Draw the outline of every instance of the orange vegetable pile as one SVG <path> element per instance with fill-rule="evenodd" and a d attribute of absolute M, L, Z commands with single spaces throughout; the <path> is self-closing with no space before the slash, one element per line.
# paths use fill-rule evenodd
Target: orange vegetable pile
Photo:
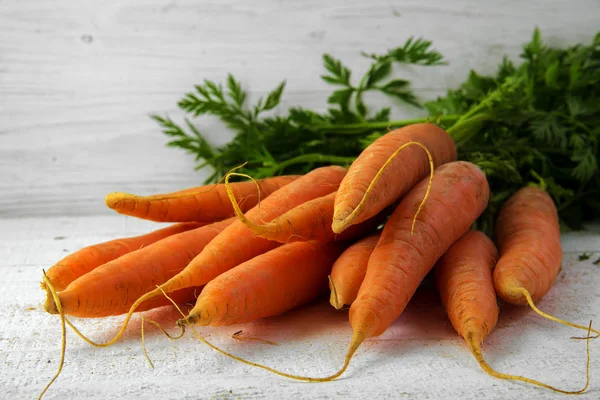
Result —
<path fill-rule="evenodd" d="M 345 360 L 341 369 L 328 377 L 307 377 L 288 374 L 245 360 L 217 348 L 193 331 L 204 343 L 230 357 L 289 378 L 311 381 L 329 381 L 343 374 L 358 347 L 369 338 L 380 335 L 397 319 L 429 272 L 433 271 L 442 302 L 454 327 L 463 338 L 483 370 L 496 378 L 519 380 L 564 393 L 582 393 L 589 386 L 589 339 L 592 328 L 563 321 L 543 313 L 533 304 L 552 288 L 562 260 L 558 220 L 553 201 L 541 188 L 525 187 L 508 200 L 498 217 L 496 239 L 498 247 L 485 234 L 469 229 L 489 204 L 490 192 L 485 174 L 472 163 L 456 160 L 456 148 L 450 136 L 436 125 L 424 123 L 401 128 L 384 135 L 367 148 L 348 169 L 337 166 L 320 167 L 302 176 L 283 176 L 254 181 L 248 176 L 230 172 L 223 183 L 146 197 L 122 193 L 108 194 L 106 205 L 120 213 L 159 222 L 180 223 L 136 238 L 119 239 L 86 247 L 58 262 L 44 274 L 42 288 L 46 290 L 45 311 L 60 315 L 86 342 L 99 347 L 109 346 L 121 338 L 133 313 L 170 304 L 195 303 L 194 307 L 176 323 L 182 328 L 195 325 L 214 326 L 241 323 L 280 314 L 314 300 L 329 290 L 331 303 L 337 310 L 349 305 L 349 320 L 353 333 Z M 494 328 L 498 315 L 497 297 L 509 303 L 530 305 L 542 316 L 588 331 L 588 381 L 582 390 L 565 391 L 528 378 L 496 372 L 485 362 L 480 345 Z M 92 318 L 127 314 L 115 338 L 98 344 L 80 333 L 66 317 Z M 231 176 L 250 178 L 243 182 L 229 182 Z"/>

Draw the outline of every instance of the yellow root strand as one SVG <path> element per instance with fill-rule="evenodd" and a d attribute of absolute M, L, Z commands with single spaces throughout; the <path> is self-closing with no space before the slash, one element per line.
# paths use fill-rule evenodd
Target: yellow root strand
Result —
<path fill-rule="evenodd" d="M 271 341 L 259 338 L 253 337 L 242 336 L 243 332 L 241 330 L 234 333 L 233 333 L 231 337 L 236 340 L 243 341 L 255 341 L 266 344 L 276 346 L 278 346 L 278 343 Z"/>
<path fill-rule="evenodd" d="M 51 294 L 54 299 L 61 321 L 61 353 L 59 365 L 57 371 L 53 377 L 45 387 L 38 397 L 40 400 L 43 396 L 58 377 L 62 371 L 64 365 L 66 346 L 66 332 L 65 319 L 64 311 L 56 290 L 44 271 L 43 272 L 43 279 L 47 292 L 51 293 Z"/>
<path fill-rule="evenodd" d="M 109 193 L 105 198 L 105 202 L 108 207 L 114 209 L 121 202 L 129 200 L 137 201 L 144 200 L 151 200 L 156 201 L 174 199 L 195 196 L 195 195 L 209 192 L 215 189 L 219 183 L 225 179 L 226 175 L 245 166 L 247 162 L 242 164 L 231 169 L 215 183 L 208 188 L 207 189 L 190 191 L 186 193 L 143 196 L 120 192 Z"/>
<path fill-rule="evenodd" d="M 582 389 L 574 391 L 568 391 L 557 388 L 539 381 L 521 376 L 501 373 L 494 370 L 485 360 L 483 356 L 480 343 L 482 342 L 479 337 L 471 332 L 467 333 L 465 340 L 473 355 L 482 369 L 489 375 L 499 379 L 520 381 L 545 388 L 563 394 L 582 394 L 587 390 L 590 384 L 590 369 L 591 359 L 590 354 L 589 333 L 592 329 L 592 323 L 591 320 L 588 329 L 587 351 L 586 374 L 586 384 Z"/>
<path fill-rule="evenodd" d="M 336 287 L 330 275 L 328 277 L 329 282 L 331 286 L 331 290 L 330 303 L 333 307 L 339 310 L 343 305 L 344 304 L 340 305 L 337 293 Z"/>
<path fill-rule="evenodd" d="M 539 315 L 545 318 L 558 323 L 575 328 L 584 330 L 588 330 L 588 327 L 557 318 L 544 312 L 537 308 L 537 307 L 534 303 L 532 298 L 529 292 L 524 288 L 517 288 L 525 297 L 530 307 Z M 592 332 L 598 335 L 600 334 L 600 331 L 595 329 L 591 329 L 591 333 Z"/>
<path fill-rule="evenodd" d="M 261 218 L 261 191 L 260 187 L 258 183 L 255 179 L 248 175 L 239 173 L 229 172 L 225 177 L 225 185 L 227 194 L 232 204 L 235 213 L 239 220 L 250 229 L 260 233 L 269 232 L 264 227 L 253 222 L 248 219 L 243 212 L 240 207 L 231 188 L 229 180 L 231 176 L 235 176 L 242 177 L 249 179 L 256 185 L 258 193 L 257 210 L 259 218 L 264 224 L 268 224 Z"/>
<path fill-rule="evenodd" d="M 155 326 L 166 336 L 171 340 L 177 340 L 183 337 L 185 333 L 185 328 L 181 325 L 181 331 L 179 335 L 173 336 L 166 331 L 158 322 L 151 319 L 147 317 L 141 316 L 141 344 L 144 355 L 146 359 L 152 368 L 154 368 L 154 365 L 151 360 L 148 354 L 145 344 L 145 322 L 149 322 Z"/>
<path fill-rule="evenodd" d="M 344 363 L 341 369 L 331 376 L 319 378 L 302 376 L 290 374 L 277 370 L 267 366 L 249 361 L 225 351 L 209 342 L 196 331 L 193 325 L 189 325 L 195 335 L 200 341 L 214 350 L 230 358 L 248 365 L 266 370 L 280 376 L 286 377 L 292 379 L 313 382 L 324 382 L 334 380 L 345 372 L 354 353 L 366 338 L 364 335 L 356 334 L 354 335 L 348 351 L 345 357 Z M 163 292 L 164 296 L 172 303 L 183 317 L 180 321 L 184 322 L 188 319 L 176 303 L 165 293 Z"/>
<path fill-rule="evenodd" d="M 411 229 L 411 235 L 413 235 L 415 225 L 417 218 L 429 195 L 434 175 L 434 164 L 432 156 L 426 146 L 416 141 L 410 141 L 401 146 L 390 156 L 371 182 L 359 204 L 344 220 L 334 220 L 332 228 L 335 233 L 340 233 L 349 227 L 358 214 L 360 213 L 365 206 L 375 185 L 382 175 L 385 170 L 402 150 L 411 145 L 415 145 L 422 148 L 426 153 L 429 161 L 430 175 L 426 192 L 413 218 Z"/>

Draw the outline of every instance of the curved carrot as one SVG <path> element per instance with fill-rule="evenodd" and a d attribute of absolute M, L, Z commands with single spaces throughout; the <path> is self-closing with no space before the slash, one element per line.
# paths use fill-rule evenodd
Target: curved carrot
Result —
<path fill-rule="evenodd" d="M 118 192 L 107 194 L 105 201 L 107 206 L 122 214 L 159 222 L 183 222 L 187 221 L 206 222 L 213 222 L 234 216 L 234 211 L 227 197 L 224 184 L 213 184 L 170 193 L 147 196 L 140 196 Z M 236 182 L 231 185 L 236 198 L 240 201 L 242 208 L 246 211 L 257 205 L 258 199 L 255 185 L 251 182 Z M 263 200 L 272 193 L 297 179 L 298 175 L 279 176 L 258 181 L 261 189 L 260 195 Z"/>
<path fill-rule="evenodd" d="M 352 227 L 339 234 L 334 233 L 331 227 L 332 223 L 335 197 L 337 192 L 333 192 L 328 195 L 310 200 L 296 207 L 265 224 L 256 223 L 248 219 L 238 206 L 234 197 L 230 196 L 236 214 L 241 222 L 259 237 L 283 243 L 287 243 L 295 241 L 307 241 L 314 240 L 325 241 L 346 240 L 353 239 L 375 229 L 384 219 L 385 215 L 381 214 Z"/>
<path fill-rule="evenodd" d="M 189 263 L 185 269 L 155 289 L 138 298 L 132 305 L 118 333 L 110 341 L 103 343 L 96 343 L 86 339 L 89 343 L 99 347 L 106 347 L 113 344 L 122 336 L 133 313 L 141 303 L 151 298 L 167 293 L 186 288 L 204 285 L 224 272 L 256 256 L 278 247 L 279 243 L 256 237 L 239 221 L 235 221 L 218 235 Z M 309 200 L 335 191 L 346 173 L 347 169 L 337 166 L 329 166 L 315 169 L 282 188 L 274 193 L 261 203 L 262 209 L 257 206 L 247 214 L 248 218 L 261 219 L 267 222 L 292 208 Z"/>
<path fill-rule="evenodd" d="M 571 323 L 544 313 L 533 304 L 548 292 L 556 279 L 562 263 L 562 251 L 560 241 L 560 229 L 556 207 L 552 199 L 544 190 L 534 187 L 525 187 L 511 196 L 503 206 L 497 219 L 496 234 L 500 253 L 500 257 L 493 276 L 495 289 L 500 297 L 511 304 L 522 305 L 528 304 L 540 315 L 551 320 L 580 329 L 588 330 L 588 327 Z M 591 330 L 599 335 L 600 331 Z"/>
<path fill-rule="evenodd" d="M 66 315 L 81 317 L 102 317 L 126 313 L 135 300 L 168 280 L 184 269 L 193 258 L 215 237 L 236 219 L 232 218 L 226 220 L 170 236 L 141 249 L 124 255 L 93 270 L 75 280 L 64 290 L 57 294 Z M 189 290 L 181 291 L 176 295 L 176 300 L 181 301 L 193 300 L 196 288 L 190 286 Z M 50 293 L 44 306 L 47 312 L 54 314 L 58 313 L 57 305 Z M 145 302 L 139 311 L 169 304 L 163 297 L 160 301 Z"/>
<path fill-rule="evenodd" d="M 408 191 L 427 174 L 429 167 L 427 155 L 423 150 L 427 149 L 431 156 L 433 165 L 437 166 L 456 160 L 456 148 L 450 136 L 442 129 L 435 125 L 423 123 L 407 126 L 390 132 L 375 141 L 365 149 L 351 166 L 337 193 L 332 227 L 334 232 L 339 233 L 349 226 L 363 221 L 377 214 L 386 207 L 392 204 Z M 402 155 L 391 160 L 388 168 L 382 171 L 388 159 L 405 146 Z M 380 173 L 379 179 L 374 181 Z"/>
<path fill-rule="evenodd" d="M 327 242 L 309 241 L 286 244 L 249 260 L 218 276 L 207 284 L 186 319 L 179 320 L 179 324 L 195 323 L 194 324 L 215 326 L 237 324 L 280 314 L 310 301 L 326 291 L 327 287 L 327 276 L 331 270 L 331 266 L 348 244 L 341 242 Z"/>
<path fill-rule="evenodd" d="M 345 305 L 351 305 L 355 300 L 366 273 L 368 261 L 381 235 L 381 231 L 379 231 L 350 245 L 340 256 L 336 261 L 333 266 L 330 278 L 330 285 L 331 293 L 330 302 L 336 309 L 340 309 Z"/>
<path fill-rule="evenodd" d="M 204 224 L 199 223 L 184 223 L 174 225 L 139 236 L 126 238 L 121 238 L 85 247 L 66 257 L 61 260 L 49 269 L 46 274 L 54 286 L 57 291 L 62 291 L 73 281 L 100 266 L 133 251 L 149 245 L 172 235 L 198 228 Z M 42 289 L 46 289 L 45 283 L 41 282 Z"/>
<path fill-rule="evenodd" d="M 589 385 L 589 372 L 587 384 L 583 389 L 575 391 L 566 391 L 526 377 L 506 374 L 495 371 L 484 359 L 481 346 L 484 340 L 496 325 L 498 314 L 498 308 L 492 278 L 492 271 L 498 257 L 498 251 L 490 239 L 480 231 L 470 231 L 455 243 L 449 249 L 435 265 L 435 277 L 440 296 L 452 324 L 455 329 L 464 339 L 481 368 L 490 375 L 499 379 L 516 380 L 547 388 L 565 394 L 576 394 L 583 393 Z"/>

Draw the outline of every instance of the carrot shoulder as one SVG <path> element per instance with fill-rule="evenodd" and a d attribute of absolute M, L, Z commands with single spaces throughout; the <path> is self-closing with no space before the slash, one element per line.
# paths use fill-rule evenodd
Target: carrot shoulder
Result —
<path fill-rule="evenodd" d="M 170 236 L 148 246 L 124 255 L 93 270 L 75 280 L 64 290 L 57 294 L 65 314 L 78 317 L 102 317 L 126 313 L 135 300 L 177 274 L 216 236 L 235 220 L 231 218 L 226 220 Z M 180 291 L 174 298 L 179 301 L 190 301 L 194 299 L 194 291 L 200 291 L 191 286 L 187 291 Z M 142 304 L 138 311 L 169 304 L 166 298 L 158 298 Z M 53 297 L 49 294 L 45 304 L 46 311 L 54 314 L 58 312 Z"/>
<path fill-rule="evenodd" d="M 131 194 L 118 192 L 107 194 L 105 201 L 108 207 L 122 214 L 159 222 L 184 222 L 188 221 L 207 222 L 214 222 L 234 216 L 233 208 L 227 196 L 224 184 L 213 184 L 170 193 L 147 196 L 139 196 Z M 237 182 L 230 185 L 244 212 L 257 205 L 258 195 L 255 184 L 251 182 Z M 296 175 L 268 178 L 258 181 L 261 189 L 261 199 L 265 198 L 275 191 L 297 179 Z"/>
<path fill-rule="evenodd" d="M 482 343 L 495 326 L 498 318 L 498 308 L 492 278 L 492 272 L 498 258 L 498 252 L 492 241 L 484 233 L 477 231 L 470 231 L 455 243 L 449 249 L 436 264 L 435 269 L 436 284 L 442 301 L 452 324 L 455 329 L 463 338 L 482 369 L 487 373 L 495 378 L 520 381 L 547 388 L 554 391 L 567 394 L 574 394 L 581 393 L 587 389 L 587 384 L 583 390 L 573 391 L 565 391 L 526 377 L 496 372 L 484 359 L 482 348 Z"/>
<path fill-rule="evenodd" d="M 375 141 L 365 149 L 351 166 L 337 193 L 332 227 L 334 232 L 339 233 L 349 226 L 363 221 L 375 215 L 396 201 L 427 174 L 430 168 L 428 154 L 421 146 L 425 147 L 431 155 L 434 167 L 456 160 L 456 148 L 450 136 L 442 129 L 436 125 L 424 123 L 407 126 L 390 132 Z M 372 187 L 370 188 L 372 182 L 391 156 L 401 147 L 407 146 L 400 155 L 395 156 Z M 416 145 L 407 145 L 410 141 Z"/>
<path fill-rule="evenodd" d="M 247 261 L 220 275 L 206 285 L 185 322 L 211 326 L 237 324 L 280 314 L 310 301 L 326 291 L 327 287 L 327 277 L 335 260 L 347 245 L 342 242 L 327 242 L 310 241 L 286 244 Z"/>
<path fill-rule="evenodd" d="M 174 225 L 139 236 L 126 238 L 121 238 L 85 247 L 66 257 L 61 260 L 49 269 L 46 274 L 53 284 L 57 291 L 63 291 L 71 282 L 102 265 L 118 258 L 126 254 L 144 247 L 170 236 L 176 234 L 200 227 L 204 224 L 198 223 L 183 223 Z M 44 282 L 41 285 L 42 289 L 46 289 Z"/>

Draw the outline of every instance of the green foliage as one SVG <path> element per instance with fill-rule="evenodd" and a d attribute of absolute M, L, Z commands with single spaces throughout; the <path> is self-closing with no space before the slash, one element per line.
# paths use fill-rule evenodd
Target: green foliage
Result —
<path fill-rule="evenodd" d="M 443 126 L 457 143 L 459 158 L 477 164 L 486 174 L 492 190 L 490 205 L 475 225 L 488 233 L 492 233 L 496 213 L 510 195 L 523 186 L 536 185 L 547 191 L 556 202 L 564 229 L 579 229 L 584 218 L 600 215 L 600 177 L 598 148 L 600 139 L 600 32 L 589 45 L 580 44 L 564 49 L 554 49 L 544 43 L 540 32 L 536 28 L 530 42 L 524 45 L 519 64 L 504 57 L 495 75 L 487 77 L 472 70 L 467 79 L 460 87 L 448 91 L 446 95 L 424 104 L 429 117 L 405 121 L 389 121 L 390 109 L 373 110 L 364 102 L 363 93 L 376 92 L 405 104 L 420 107 L 420 102 L 410 87 L 410 82 L 397 76 L 397 67 L 406 64 L 433 66 L 445 64 L 442 54 L 432 49 L 429 40 L 411 38 L 402 45 L 383 54 L 362 54 L 373 62 L 357 83 L 350 68 L 329 54 L 322 57 L 326 73 L 320 77 L 334 88 L 328 99 L 331 108 L 322 113 L 300 108 L 291 108 L 285 115 L 274 117 L 265 114 L 280 103 L 285 84 L 281 84 L 253 106 L 246 105 L 247 94 L 239 83 L 229 74 L 225 89 L 211 81 L 205 80 L 179 102 L 180 108 L 193 116 L 210 115 L 217 117 L 235 133 L 234 139 L 225 146 L 213 149 L 194 125 L 186 119 L 184 129 L 168 118 L 153 116 L 170 139 L 168 146 L 179 147 L 203 161 L 198 167 L 211 166 L 214 173 L 207 179 L 213 183 L 228 170 L 248 161 L 243 171 L 257 178 L 286 173 L 303 173 L 317 166 L 329 164 L 348 165 L 367 146 L 391 129 L 417 122 L 429 121 Z"/>

